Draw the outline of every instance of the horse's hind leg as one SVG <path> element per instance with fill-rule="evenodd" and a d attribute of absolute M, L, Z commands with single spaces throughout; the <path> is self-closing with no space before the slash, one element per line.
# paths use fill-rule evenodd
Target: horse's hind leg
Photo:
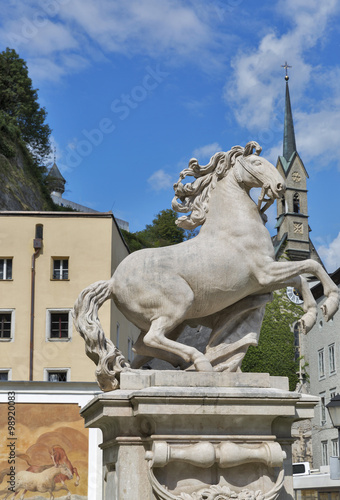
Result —
<path fill-rule="evenodd" d="M 142 367 L 154 359 L 158 359 L 166 361 L 176 368 L 184 369 L 185 363 L 183 359 L 173 354 L 168 352 L 165 355 L 163 350 L 148 348 L 149 352 L 153 352 L 155 354 L 152 356 L 145 356 L 137 354 L 134 358 L 131 364 L 130 364 L 132 369 L 137 369 Z"/>
<path fill-rule="evenodd" d="M 146 332 L 141 332 L 136 342 L 133 347 L 133 351 L 137 354 L 134 358 L 131 364 L 131 368 L 135 369 L 139 368 L 150 361 L 155 358 L 163 360 L 168 362 L 176 368 L 178 367 L 184 369 L 185 361 L 180 357 L 172 353 L 163 350 L 148 346 L 144 343 L 144 339 Z M 167 338 L 173 340 L 177 340 L 177 339 L 183 330 L 185 325 L 184 324 L 180 324 L 170 332 L 167 334 Z"/>
<path fill-rule="evenodd" d="M 174 319 L 163 315 L 153 321 L 149 330 L 143 340 L 146 346 L 150 347 L 171 353 L 181 357 L 184 361 L 193 363 L 197 371 L 212 371 L 213 369 L 211 364 L 203 354 L 193 347 L 188 346 L 169 339 L 166 335 L 172 331 L 174 327 Z M 162 358 L 166 360 L 166 355 Z"/>

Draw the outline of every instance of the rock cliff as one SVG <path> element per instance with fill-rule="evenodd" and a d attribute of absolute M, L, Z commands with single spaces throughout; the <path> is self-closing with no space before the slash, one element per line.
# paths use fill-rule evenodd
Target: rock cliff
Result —
<path fill-rule="evenodd" d="M 21 211 L 36 211 L 55 210 L 54 205 L 44 184 L 42 171 L 34 162 L 29 152 L 16 133 L 4 126 L 0 126 L 0 210 Z"/>

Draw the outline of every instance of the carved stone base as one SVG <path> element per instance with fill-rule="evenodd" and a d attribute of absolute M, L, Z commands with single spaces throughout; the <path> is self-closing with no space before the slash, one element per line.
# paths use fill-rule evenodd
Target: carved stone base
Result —
<path fill-rule="evenodd" d="M 207 373 L 168 371 L 135 371 L 121 373 L 121 390 L 104 393 L 93 399 L 82 411 L 87 427 L 99 427 L 103 433 L 104 480 L 104 500 L 218 500 L 229 499 L 260 500 L 293 499 L 291 456 L 291 426 L 294 421 L 311 417 L 318 398 L 308 395 L 288 391 L 288 380 L 281 377 L 271 377 L 267 374 L 229 373 Z"/>

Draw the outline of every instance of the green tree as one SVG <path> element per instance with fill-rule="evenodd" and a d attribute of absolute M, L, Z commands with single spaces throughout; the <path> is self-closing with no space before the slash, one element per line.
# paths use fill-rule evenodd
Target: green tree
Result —
<path fill-rule="evenodd" d="M 166 246 L 182 242 L 185 238 L 185 231 L 174 223 L 177 219 L 177 215 L 175 211 L 171 209 L 166 209 L 159 212 L 151 224 L 146 226 L 144 230 L 134 234 L 143 242 L 145 242 L 145 246 L 152 246 L 157 247 Z"/>
<path fill-rule="evenodd" d="M 150 242 L 146 242 L 143 238 L 139 237 L 137 233 L 132 233 L 121 228 L 121 232 L 131 252 L 132 252 L 145 248 L 149 247 L 153 247 L 153 246 Z"/>
<path fill-rule="evenodd" d="M 7 48 L 6 50 L 0 53 L 0 110 L 1 118 L 5 119 L 6 123 L 16 125 L 20 131 L 21 137 L 28 146 L 38 163 L 42 163 L 50 151 L 49 137 L 51 133 L 51 129 L 45 122 L 47 113 L 45 109 L 39 106 L 37 90 L 32 88 L 32 81 L 29 77 L 26 62 L 18 56 L 15 50 Z"/>
<path fill-rule="evenodd" d="M 274 293 L 274 297 L 272 302 L 267 304 L 260 335 L 259 343 L 257 347 L 250 346 L 242 364 L 242 371 L 247 372 L 268 373 L 273 376 L 287 376 L 289 379 L 289 384 L 290 390 L 294 390 L 298 381 L 297 372 L 299 368 L 299 362 L 296 356 L 292 326 L 303 314 L 302 308 L 290 302 L 286 295 L 285 290 L 281 290 Z"/>

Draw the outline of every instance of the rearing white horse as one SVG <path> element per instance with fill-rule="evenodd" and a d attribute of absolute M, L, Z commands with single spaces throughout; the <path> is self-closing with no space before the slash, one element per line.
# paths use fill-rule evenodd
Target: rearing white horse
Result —
<path fill-rule="evenodd" d="M 181 359 L 188 363 L 192 363 L 197 371 L 212 371 L 213 367 L 207 356 L 193 347 L 176 342 L 185 325 L 191 322 L 204 325 L 214 323 L 221 317 L 232 317 L 233 310 L 246 301 L 264 306 L 259 298 L 275 290 L 288 286 L 296 287 L 303 296 L 305 313 L 299 321 L 302 329 L 306 334 L 316 322 L 316 304 L 305 279 L 299 274 L 308 273 L 314 275 L 322 282 L 327 299 L 322 309 L 326 320 L 332 318 L 339 305 L 338 289 L 320 264 L 310 259 L 298 262 L 276 262 L 271 238 L 263 222 L 263 214 L 268 205 L 284 194 L 285 188 L 284 180 L 273 165 L 259 156 L 262 148 L 255 142 L 249 142 L 245 148 L 236 145 L 230 151 L 215 154 L 207 166 L 200 166 L 195 158 L 189 162 L 189 167 L 181 172 L 179 181 L 174 185 L 176 195 L 172 207 L 179 212 L 191 214 L 178 218 L 178 225 L 184 228 L 192 228 L 202 225 L 199 234 L 194 238 L 173 246 L 140 250 L 129 255 L 118 267 L 110 280 L 97 282 L 87 288 L 80 294 L 74 307 L 74 319 L 76 327 L 85 340 L 87 354 L 97 365 L 98 382 L 103 390 L 111 390 L 118 387 L 117 375 L 129 366 L 113 343 L 105 337 L 97 313 L 104 301 L 111 298 L 127 318 L 140 329 L 141 333 L 134 349 L 137 355 L 133 366 L 138 367 L 151 357 L 164 359 L 176 365 Z M 263 188 L 257 206 L 251 198 L 249 192 L 254 186 Z M 182 180 L 188 175 L 195 177 L 194 182 L 183 184 Z"/>

